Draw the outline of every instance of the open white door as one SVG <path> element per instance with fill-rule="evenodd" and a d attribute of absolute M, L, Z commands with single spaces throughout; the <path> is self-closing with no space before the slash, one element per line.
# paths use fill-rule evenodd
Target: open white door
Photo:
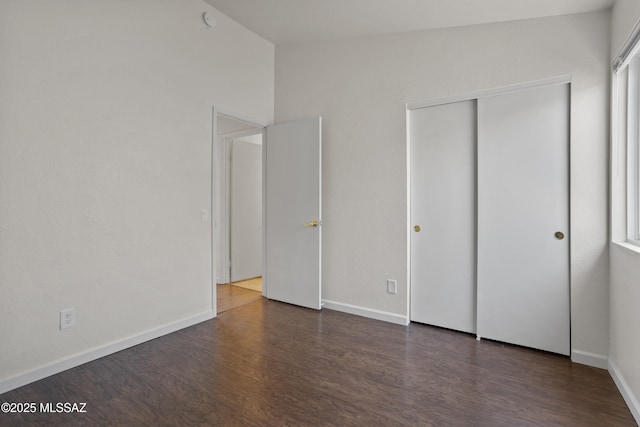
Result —
<path fill-rule="evenodd" d="M 264 278 L 267 298 L 315 309 L 321 309 L 321 117 L 268 126 L 264 146 L 264 154 L 266 158 L 266 234 L 266 250 Z"/>

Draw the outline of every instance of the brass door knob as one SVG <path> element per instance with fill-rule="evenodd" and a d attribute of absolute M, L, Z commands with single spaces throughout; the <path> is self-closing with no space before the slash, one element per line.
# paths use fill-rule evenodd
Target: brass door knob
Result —
<path fill-rule="evenodd" d="M 554 234 L 554 235 L 556 239 L 560 240 L 564 239 L 565 235 L 561 232 L 559 231 Z"/>
<path fill-rule="evenodd" d="M 304 223 L 305 227 L 317 227 L 319 225 L 318 221 L 314 219 L 310 222 L 305 224 Z"/>
<path fill-rule="evenodd" d="M 419 225 L 415 225 L 414 227 L 414 231 L 416 232 L 420 232 L 421 231 L 421 227 Z"/>

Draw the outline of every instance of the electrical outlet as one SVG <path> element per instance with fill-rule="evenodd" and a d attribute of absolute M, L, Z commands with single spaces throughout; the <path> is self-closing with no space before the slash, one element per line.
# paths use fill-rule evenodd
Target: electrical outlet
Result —
<path fill-rule="evenodd" d="M 75 310 L 76 309 L 72 308 L 71 309 L 67 309 L 63 310 L 60 311 L 60 330 L 61 330 L 75 326 L 76 320 L 75 314 Z"/>
<path fill-rule="evenodd" d="M 202 209 L 201 212 L 201 222 L 207 222 L 208 220 L 208 210 L 206 209 Z"/>
<path fill-rule="evenodd" d="M 387 293 L 392 294 L 397 294 L 397 281 L 395 280 L 388 279 L 387 282 Z"/>

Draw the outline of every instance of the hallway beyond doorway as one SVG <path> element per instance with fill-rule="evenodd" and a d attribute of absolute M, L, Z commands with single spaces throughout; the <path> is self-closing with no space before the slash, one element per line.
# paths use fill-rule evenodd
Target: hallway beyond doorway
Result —
<path fill-rule="evenodd" d="M 260 277 L 228 284 L 217 284 L 217 301 L 218 313 L 220 313 L 249 303 L 257 300 L 262 297 L 262 278 Z"/>
<path fill-rule="evenodd" d="M 231 283 L 232 286 L 234 286 L 260 292 L 262 293 L 263 289 L 262 288 L 262 277 L 257 277 L 250 279 Z"/>

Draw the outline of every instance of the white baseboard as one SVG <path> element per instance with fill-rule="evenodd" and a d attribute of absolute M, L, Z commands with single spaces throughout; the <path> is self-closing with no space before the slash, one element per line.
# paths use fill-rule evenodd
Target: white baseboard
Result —
<path fill-rule="evenodd" d="M 640 425 L 640 405 L 638 400 L 629 386 L 622 375 L 622 374 L 615 364 L 615 363 L 609 360 L 608 366 L 610 374 L 623 397 L 633 416 L 637 424 Z"/>
<path fill-rule="evenodd" d="M 179 330 L 211 319 L 215 317 L 213 311 L 208 311 L 179 321 L 168 324 L 102 346 L 91 349 L 51 363 L 13 376 L 0 381 L 0 394 L 4 393 L 17 388 L 89 362 L 162 336 Z"/>
<path fill-rule="evenodd" d="M 406 316 L 396 314 L 368 308 L 327 300 L 323 300 L 323 308 L 325 308 L 337 311 L 343 312 L 360 316 L 406 326 L 408 324 L 408 320 Z"/>
<path fill-rule="evenodd" d="M 602 369 L 608 369 L 608 360 L 607 356 L 592 353 L 578 350 L 572 349 L 571 354 L 571 358 L 572 362 L 586 365 Z"/>

